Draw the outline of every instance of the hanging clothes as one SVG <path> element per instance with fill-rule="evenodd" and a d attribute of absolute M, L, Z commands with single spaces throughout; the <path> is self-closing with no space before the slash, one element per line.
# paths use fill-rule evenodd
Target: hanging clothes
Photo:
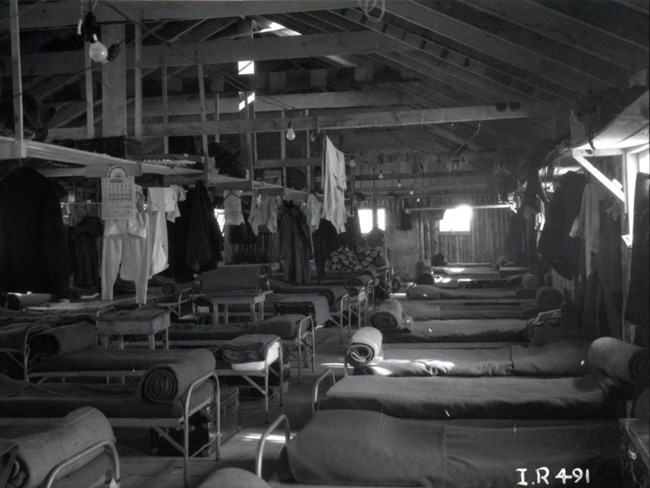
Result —
<path fill-rule="evenodd" d="M 325 273 L 325 263 L 330 255 L 330 253 L 340 247 L 339 235 L 330 221 L 321 218 L 318 228 L 312 235 L 313 247 L 317 273 L 317 279 L 320 284 L 320 282 Z"/>
<path fill-rule="evenodd" d="M 102 300 L 113 300 L 113 288 L 119 272 L 122 279 L 134 282 L 136 291 L 136 304 L 146 304 L 148 279 L 150 278 L 151 258 L 149 238 L 153 238 L 152 233 L 149 229 L 150 223 L 150 216 L 148 212 L 140 210 L 136 212 L 135 218 L 126 220 L 105 220 L 102 256 L 101 276 L 102 292 Z M 140 204 L 142 204 L 143 197 L 139 194 Z"/>
<path fill-rule="evenodd" d="M 310 269 L 311 247 L 309 227 L 308 227 L 305 216 L 299 208 L 292 204 L 284 203 L 287 207 L 281 218 L 279 229 L 279 256 L 282 261 L 284 280 L 291 283 L 298 284 L 305 284 L 310 282 Z"/>
<path fill-rule="evenodd" d="M 346 213 L 345 208 L 345 190 L 347 189 L 346 178 L 344 153 L 337 149 L 328 137 L 325 137 L 324 144 L 322 170 L 322 174 L 324 194 L 322 217 L 331 222 L 339 234 L 345 232 Z"/>
<path fill-rule="evenodd" d="M 169 222 L 168 227 L 169 260 L 171 267 L 171 273 L 178 282 L 184 282 L 191 281 L 195 272 L 216 268 L 217 264 L 222 258 L 224 240 L 214 213 L 214 206 L 203 183 L 199 181 L 194 188 L 188 191 L 185 200 L 179 200 L 180 215 L 173 224 Z"/>
<path fill-rule="evenodd" d="M 542 231 L 538 245 L 538 251 L 543 257 L 546 262 L 562 276 L 567 279 L 572 279 L 577 269 L 580 252 L 580 242 L 569 235 L 571 229 L 581 207 L 582 195 L 586 182 L 584 175 L 570 171 L 559 178 L 557 188 L 547 208 L 545 227 Z"/>
<path fill-rule="evenodd" d="M 625 319 L 640 328 L 635 335 L 634 342 L 638 345 L 648 346 L 649 313 L 650 305 L 648 295 L 648 290 L 650 285 L 649 272 L 649 256 L 650 244 L 649 233 L 650 221 L 649 214 L 650 176 L 645 173 L 638 173 L 635 186 L 633 224 L 633 240 L 630 279 L 625 314 Z"/>
<path fill-rule="evenodd" d="M 347 244 L 348 248 L 354 252 L 356 252 L 361 245 L 362 240 L 361 236 L 360 221 L 358 211 L 359 209 L 353 208 L 350 215 L 348 216 L 345 227 L 346 227 L 346 232 Z"/>
<path fill-rule="evenodd" d="M 24 292 L 28 291 L 59 294 L 68 288 L 70 272 L 68 242 L 56 186 L 47 178 L 31 168 L 17 167 L 0 181 L 0 291 Z"/>
<path fill-rule="evenodd" d="M 584 241 L 584 251 L 586 263 L 586 273 L 588 277 L 591 274 L 594 264 L 592 264 L 593 254 L 598 254 L 599 250 L 600 232 L 600 203 L 606 195 L 604 190 L 601 185 L 595 182 L 589 182 L 585 186 L 582 198 L 580 211 L 573 224 L 569 234 L 572 238 L 582 238 Z"/>
<path fill-rule="evenodd" d="M 237 226 L 245 222 L 242 210 L 241 196 L 242 192 L 241 190 L 233 191 L 227 190 L 229 191 L 224 191 L 224 207 L 225 225 Z"/>
<path fill-rule="evenodd" d="M 99 289 L 101 285 L 99 273 L 100 261 L 97 239 L 103 236 L 103 223 L 98 217 L 92 216 L 86 216 L 75 226 L 68 229 L 71 264 L 71 271 L 73 275 L 73 282 L 76 287 Z"/>
<path fill-rule="evenodd" d="M 270 233 L 275 234 L 277 231 L 277 198 L 272 196 L 257 195 L 252 201 L 250 214 L 248 220 L 249 223 L 255 236 L 259 236 L 259 226 L 265 227 Z"/>
<path fill-rule="evenodd" d="M 152 276 L 165 270 L 169 265 L 169 250 L 167 224 L 167 215 L 177 207 L 176 194 L 173 188 L 148 188 L 151 216 L 151 230 L 154 234 L 152 239 L 150 239 L 150 250 L 152 257 L 150 274 Z"/>
<path fill-rule="evenodd" d="M 314 193 L 310 193 L 307 200 L 306 208 L 306 212 L 308 224 L 312 233 L 314 233 L 319 227 L 323 210 L 323 205 Z"/>

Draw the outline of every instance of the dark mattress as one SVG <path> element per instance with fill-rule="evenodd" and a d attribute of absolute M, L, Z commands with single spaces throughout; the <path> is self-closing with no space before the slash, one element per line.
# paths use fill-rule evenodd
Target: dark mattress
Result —
<path fill-rule="evenodd" d="M 431 320 L 414 322 L 412 330 L 400 331 L 382 331 L 384 343 L 435 342 L 527 342 L 529 338 L 526 320 L 518 319 L 492 319 L 488 320 L 470 319 L 457 319 L 455 320 Z"/>
<path fill-rule="evenodd" d="M 123 384 L 97 385 L 68 383 L 64 384 L 55 383 L 42 385 L 33 384 L 0 376 L 0 412 L 3 417 L 31 418 L 38 417 L 50 418 L 61 417 L 79 408 L 86 406 L 95 407 L 110 419 L 127 418 L 151 419 L 156 418 L 174 419 L 182 416 L 182 399 L 168 404 L 159 404 L 139 399 L 137 395 L 137 383 Z M 212 383 L 206 383 L 195 389 L 191 406 L 196 406 L 210 397 L 214 389 Z"/>
<path fill-rule="evenodd" d="M 233 326 L 215 325 L 173 324 L 169 329 L 169 339 L 172 341 L 227 341 L 243 335 L 252 334 L 271 334 L 279 336 L 282 340 L 295 340 L 298 332 L 299 323 L 306 316 L 297 314 L 288 314 L 277 316 L 254 323 L 237 324 Z"/>
<path fill-rule="evenodd" d="M 120 350 L 111 348 L 92 347 L 76 353 L 51 356 L 30 363 L 30 371 L 35 372 L 63 372 L 86 371 L 133 370 L 145 370 L 153 366 L 160 364 L 176 363 L 191 356 L 191 351 L 183 350 L 165 350 L 131 349 Z"/>
<path fill-rule="evenodd" d="M 570 425 L 535 427 L 462 427 L 431 421 L 400 419 L 372 412 L 340 410 L 317 412 L 311 420 L 285 447 L 280 460 L 279 476 L 281 480 L 309 484 L 371 486 L 413 486 L 443 488 L 494 488 L 515 487 L 521 480 L 520 469 L 524 469 L 528 486 L 536 481 L 535 470 L 543 466 L 549 468 L 548 485 L 553 487 L 570 486 L 612 488 L 620 486 L 619 438 L 620 432 L 616 422 L 593 422 Z M 573 468 L 589 470 L 590 483 L 570 481 L 566 484 L 554 476 L 564 469 L 571 476 Z"/>
<path fill-rule="evenodd" d="M 416 321 L 433 320 L 474 319 L 505 319 L 509 318 L 524 319 L 524 310 L 518 305 L 497 305 L 493 304 L 467 305 L 457 305 L 433 303 L 422 301 L 401 300 L 404 313 Z"/>
<path fill-rule="evenodd" d="M 366 374 L 382 376 L 533 376 L 581 376 L 587 374 L 591 368 L 587 363 L 587 352 L 592 341 L 562 341 L 539 347 L 533 347 L 514 345 L 506 347 L 487 349 L 480 348 L 454 349 L 416 349 L 410 348 L 402 349 L 398 346 L 384 349 L 384 360 L 374 365 L 364 368 L 357 368 L 354 374 Z"/>
<path fill-rule="evenodd" d="M 417 285 L 407 289 L 406 295 L 408 299 L 413 300 L 460 299 L 489 299 L 512 298 L 516 298 L 515 289 L 507 289 L 503 288 L 491 289 L 454 289 L 442 288 L 431 285 Z"/>
<path fill-rule="evenodd" d="M 476 418 L 535 419 L 617 419 L 626 415 L 622 393 L 613 380 L 599 378 L 595 372 L 581 377 L 563 378 L 496 377 L 469 378 L 463 377 L 419 377 L 397 378 L 370 376 L 353 376 L 344 378 L 331 387 L 322 400 L 321 408 L 325 410 L 342 409 L 374 411 L 401 418 L 436 419 Z"/>

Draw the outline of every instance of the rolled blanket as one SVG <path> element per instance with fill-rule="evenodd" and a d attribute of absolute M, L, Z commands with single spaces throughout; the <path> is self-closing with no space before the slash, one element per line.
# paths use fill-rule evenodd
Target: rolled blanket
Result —
<path fill-rule="evenodd" d="M 266 334 L 250 334 L 233 339 L 219 348 L 214 354 L 230 364 L 237 364 L 260 361 L 265 361 L 270 344 L 277 339 L 277 336 Z"/>
<path fill-rule="evenodd" d="M 70 354 L 75 353 L 96 345 L 96 334 L 94 325 L 87 322 L 80 322 L 80 323 L 50 328 L 31 337 L 29 341 L 30 348 L 33 356 L 54 355 Z"/>
<path fill-rule="evenodd" d="M 559 290 L 549 287 L 539 287 L 536 293 L 536 298 L 537 306 L 542 310 L 549 310 L 557 308 L 561 306 L 564 301 L 564 298 L 562 294 Z"/>
<path fill-rule="evenodd" d="M 532 273 L 525 273 L 521 280 L 522 286 L 526 289 L 537 289 L 540 285 L 540 280 L 538 276 Z"/>
<path fill-rule="evenodd" d="M 7 307 L 11 310 L 22 310 L 29 306 L 37 306 L 52 301 L 54 295 L 43 293 L 13 293 L 7 295 Z"/>
<path fill-rule="evenodd" d="M 594 341 L 589 348 L 587 355 L 588 361 L 591 366 L 599 368 L 609 376 L 630 383 L 635 383 L 640 380 L 647 381 L 649 370 L 649 360 L 648 349 L 636 346 L 611 337 L 602 337 Z"/>
<path fill-rule="evenodd" d="M 167 282 L 162 285 L 161 290 L 165 296 L 169 296 L 178 297 L 181 292 L 182 291 L 189 288 L 195 291 L 194 288 L 195 287 L 194 282 L 187 282 L 181 283 L 171 282 Z"/>
<path fill-rule="evenodd" d="M 415 283 L 419 285 L 435 285 L 435 277 L 434 272 L 430 270 L 422 270 L 416 275 Z"/>
<path fill-rule="evenodd" d="M 14 465 L 14 461 L 16 457 L 18 446 L 15 442 L 8 440 L 0 439 L 0 487 L 6 487 Z"/>
<path fill-rule="evenodd" d="M 195 349 L 184 360 L 171 364 L 160 364 L 148 369 L 141 379 L 138 388 L 139 396 L 153 403 L 164 404 L 170 403 L 182 397 L 192 382 L 201 377 L 215 370 L 216 363 L 214 355 L 210 351 L 203 349 Z"/>
<path fill-rule="evenodd" d="M 14 471 L 16 476 L 25 478 L 19 488 L 35 488 L 41 485 L 49 473 L 56 465 L 95 444 L 102 441 L 114 441 L 112 428 L 105 416 L 99 410 L 88 407 L 84 407 L 74 411 L 59 421 L 51 428 L 44 432 L 26 436 L 16 439 L 19 446 L 17 456 L 19 469 Z M 63 476 L 79 469 L 100 454 L 96 452 L 65 469 L 60 473 Z M 11 479 L 8 486 L 13 486 Z"/>
<path fill-rule="evenodd" d="M 383 337 L 380 331 L 373 327 L 362 327 L 353 335 L 345 353 L 347 361 L 351 366 L 358 367 L 366 367 L 381 359 L 380 355 L 382 348 Z"/>
<path fill-rule="evenodd" d="M 370 324 L 374 327 L 381 331 L 392 331 L 399 330 L 410 327 L 407 321 L 405 324 L 405 315 L 401 303 L 396 300 L 389 299 L 382 302 L 370 315 Z"/>
<path fill-rule="evenodd" d="M 258 292 L 261 288 L 266 286 L 269 270 L 269 266 L 265 264 L 251 264 L 247 265 L 232 265 L 222 266 L 214 270 L 208 271 L 202 274 L 202 290 L 207 292 L 214 291 L 229 291 L 237 290 L 251 292 Z"/>

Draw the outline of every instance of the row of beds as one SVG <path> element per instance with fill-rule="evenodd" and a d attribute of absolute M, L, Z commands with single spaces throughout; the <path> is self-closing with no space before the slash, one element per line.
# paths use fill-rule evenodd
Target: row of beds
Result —
<path fill-rule="evenodd" d="M 316 329 L 329 323 L 350 334 L 354 317 L 360 327 L 367 316 L 367 302 L 374 299 L 376 289 L 389 283 L 389 277 L 383 272 L 333 276 L 314 285 L 299 287 L 271 279 L 274 292 L 265 309 L 266 320 L 224 327 L 200 323 L 192 313 L 186 321 L 180 315 L 165 333 L 162 350 L 99 347 L 96 324 L 103 321 L 148 314 L 149 310 L 79 309 L 68 311 L 15 312 L 0 308 L 0 354 L 21 373 L 21 380 L 0 374 L 0 426 L 47 426 L 49 430 L 15 439 L 0 439 L 0 487 L 25 488 L 35 486 L 62 486 L 93 486 L 97 483 L 119 483 L 119 462 L 111 427 L 141 427 L 153 429 L 183 454 L 185 487 L 189 484 L 188 471 L 190 459 L 214 445 L 218 460 L 221 428 L 220 408 L 224 377 L 239 377 L 263 396 L 268 422 L 269 402 L 276 395 L 281 406 L 285 369 L 289 364 L 297 368 L 300 382 L 304 368 L 316 370 Z M 190 418 L 200 412 L 210 420 L 217 434 L 205 444 L 190 451 Z M 227 276 L 246 274 L 257 277 L 250 267 L 224 267 L 215 282 L 233 282 Z M 183 436 L 180 442 L 168 435 L 169 428 L 182 429 Z M 182 287 L 176 287 L 177 295 L 165 303 L 179 303 L 184 300 Z M 87 382 L 88 377 L 106 378 L 105 383 Z M 218 289 L 195 296 L 204 298 Z"/>
<path fill-rule="evenodd" d="M 587 337 L 570 321 L 560 293 L 544 287 L 535 290 L 532 298 L 522 298 L 521 290 L 505 289 L 452 290 L 426 285 L 409 288 L 402 300 L 388 300 L 379 305 L 369 317 L 370 326 L 356 332 L 345 350 L 345 377 L 338 381 L 332 369 L 324 371 L 313 387 L 313 417 L 293 438 L 287 417 L 280 415 L 261 437 L 255 474 L 229 469 L 216 473 L 211 481 L 229 480 L 231 486 L 269 486 L 262 478 L 264 444 L 271 432 L 283 427 L 286 440 L 273 480 L 275 485 L 284 483 L 327 486 L 416 486 L 455 488 L 523 486 L 622 486 L 619 418 L 641 418 L 648 427 L 648 350 L 611 337 Z"/>

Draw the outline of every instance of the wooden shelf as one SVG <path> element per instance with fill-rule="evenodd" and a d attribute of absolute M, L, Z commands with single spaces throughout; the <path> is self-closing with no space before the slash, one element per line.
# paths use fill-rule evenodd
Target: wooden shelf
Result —
<path fill-rule="evenodd" d="M 143 163 L 102 154 L 85 151 L 47 143 L 26 140 L 23 141 L 25 152 L 24 157 L 77 165 L 81 166 L 82 168 L 52 168 L 52 175 L 65 176 L 66 170 L 72 176 L 83 175 L 83 167 L 94 166 L 104 166 L 119 165 L 127 167 L 136 167 L 141 168 L 142 173 L 165 175 L 189 175 L 200 176 L 204 173 L 198 170 L 179 167 L 173 167 L 152 163 Z M 7 159 L 20 159 L 20 153 L 17 148 L 15 139 L 10 137 L 0 137 L 0 160 Z"/>
<path fill-rule="evenodd" d="M 649 92 L 647 91 L 633 102 L 592 138 L 592 142 L 595 149 L 620 149 L 638 146 L 648 143 L 649 137 Z M 575 146 L 574 144 L 573 150 L 591 150 L 592 148 L 588 140 Z"/>

